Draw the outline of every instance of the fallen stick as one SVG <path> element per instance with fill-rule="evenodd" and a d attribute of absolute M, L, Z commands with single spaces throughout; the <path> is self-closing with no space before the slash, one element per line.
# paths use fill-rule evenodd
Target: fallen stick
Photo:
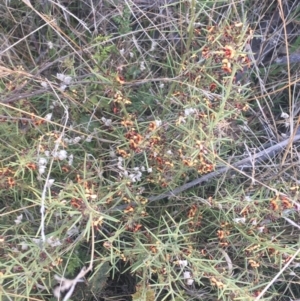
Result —
<path fill-rule="evenodd" d="M 148 198 L 149 203 L 163 199 L 167 197 L 175 196 L 182 192 L 211 179 L 226 172 L 231 169 L 234 168 L 240 169 L 243 165 L 246 165 L 252 162 L 252 160 L 259 162 L 265 161 L 267 158 L 271 158 L 275 156 L 279 152 L 285 148 L 290 142 L 290 138 L 288 138 L 278 143 L 257 153 L 252 156 L 246 158 L 236 162 L 220 168 L 215 171 L 208 174 L 202 176 L 194 180 L 174 189 L 156 196 L 151 196 L 153 197 Z M 293 143 L 300 140 L 300 132 L 299 129 L 293 139 Z"/>
<path fill-rule="evenodd" d="M 208 174 L 202 176 L 192 181 L 182 185 L 172 190 L 163 193 L 156 196 L 152 196 L 148 198 L 148 204 L 161 200 L 165 198 L 176 196 L 182 192 L 209 180 L 215 177 L 225 173 L 229 170 L 234 168 L 235 169 L 240 169 L 246 165 L 247 165 L 254 161 L 257 162 L 262 162 L 269 158 L 271 158 L 281 151 L 288 145 L 290 144 L 291 137 L 282 141 L 259 152 L 248 157 L 231 164 L 219 168 L 215 171 Z M 123 210 L 130 205 L 126 204 L 125 205 L 121 205 L 110 209 L 109 211 Z M 296 134 L 292 139 L 292 143 L 300 140 L 300 127 Z M 137 205 L 131 204 L 132 207 Z"/>

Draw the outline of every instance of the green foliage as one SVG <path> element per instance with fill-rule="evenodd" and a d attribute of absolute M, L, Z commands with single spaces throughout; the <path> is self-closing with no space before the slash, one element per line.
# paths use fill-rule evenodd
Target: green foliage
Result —
<path fill-rule="evenodd" d="M 90 288 L 93 295 L 99 295 L 104 289 L 106 285 L 107 280 L 111 268 L 109 263 L 108 262 L 104 262 L 103 264 L 99 266 L 91 278 L 90 284 Z"/>
<path fill-rule="evenodd" d="M 116 53 L 116 45 L 110 42 L 109 41 L 111 37 L 98 35 L 98 36 L 93 39 L 91 43 L 95 46 L 94 51 L 94 55 L 93 53 L 92 57 L 95 62 L 94 72 L 95 71 L 99 71 L 99 66 L 102 66 L 105 61 L 113 54 Z"/>
<path fill-rule="evenodd" d="M 130 22 L 131 16 L 131 11 L 129 7 L 127 6 L 123 6 L 122 8 L 122 12 L 121 14 L 114 17 L 113 18 L 114 22 L 117 24 L 118 28 L 118 33 L 121 35 L 125 35 L 131 32 L 131 20 Z"/>

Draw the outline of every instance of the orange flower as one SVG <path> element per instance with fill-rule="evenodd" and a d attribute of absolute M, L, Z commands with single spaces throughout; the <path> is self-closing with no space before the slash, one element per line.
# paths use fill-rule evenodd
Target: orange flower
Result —
<path fill-rule="evenodd" d="M 233 48 L 232 46 L 226 45 L 224 48 L 225 56 L 226 58 L 230 58 L 230 59 L 234 58 L 234 57 L 236 53 L 236 52 Z"/>

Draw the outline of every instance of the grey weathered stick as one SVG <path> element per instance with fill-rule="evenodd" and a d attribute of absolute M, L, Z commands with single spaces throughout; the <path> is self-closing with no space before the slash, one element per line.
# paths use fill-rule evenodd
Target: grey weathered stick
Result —
<path fill-rule="evenodd" d="M 160 200 L 167 197 L 175 196 L 182 192 L 187 190 L 193 187 L 209 180 L 219 175 L 224 173 L 234 167 L 240 169 L 243 165 L 250 164 L 253 160 L 256 162 L 261 162 L 267 159 L 273 157 L 285 147 L 290 143 L 290 138 L 287 139 L 261 151 L 257 153 L 250 157 L 243 159 L 232 164 L 227 166 L 222 167 L 215 171 L 208 174 L 202 176 L 194 180 L 172 190 L 159 195 L 148 198 L 149 203 Z M 296 134 L 293 139 L 293 143 L 300 140 L 300 134 L 298 130 Z"/>
<path fill-rule="evenodd" d="M 148 204 L 169 197 L 175 196 L 182 192 L 211 179 L 226 172 L 232 168 L 241 169 L 245 165 L 250 165 L 253 161 L 257 162 L 261 162 L 273 157 L 287 146 L 290 142 L 290 138 L 285 139 L 285 140 L 263 150 L 251 156 L 236 162 L 220 168 L 215 171 L 197 178 L 194 180 L 167 192 L 160 194 L 156 196 L 152 196 L 148 198 Z M 124 210 L 129 205 L 127 204 L 125 205 L 120 205 L 110 209 L 107 211 L 113 211 Z M 294 137 L 292 141 L 293 143 L 300 140 L 300 128 L 298 128 L 297 133 Z M 130 205 L 135 206 L 134 203 Z"/>

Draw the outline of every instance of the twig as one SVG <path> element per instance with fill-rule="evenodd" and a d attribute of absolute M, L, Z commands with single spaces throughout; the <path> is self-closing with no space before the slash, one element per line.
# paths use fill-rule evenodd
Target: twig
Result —
<path fill-rule="evenodd" d="M 272 158 L 280 151 L 290 143 L 290 139 L 289 138 L 285 140 L 259 152 L 251 156 L 234 163 L 221 168 L 215 171 L 205 175 L 192 181 L 165 193 L 155 196 L 148 198 L 149 202 L 157 201 L 167 197 L 175 196 L 182 192 L 187 190 L 193 187 L 209 180 L 215 177 L 224 173 L 233 168 L 237 168 L 238 169 L 247 164 L 251 163 L 252 160 L 256 160 L 254 161 L 259 162 L 265 161 L 268 158 Z M 300 133 L 294 136 L 292 141 L 293 143 L 300 140 Z"/>
<path fill-rule="evenodd" d="M 55 158 L 53 157 L 52 157 L 47 175 L 45 181 L 44 186 L 42 191 L 41 200 L 40 212 L 41 214 L 41 224 L 40 226 L 41 236 L 43 244 L 43 249 L 45 246 L 46 239 L 45 230 L 45 215 L 46 207 L 45 202 L 46 198 L 46 194 L 48 190 L 48 185 L 53 164 Z M 54 89 L 52 89 L 64 109 L 65 116 L 65 122 L 63 126 L 62 130 L 58 138 L 55 143 L 54 150 L 53 148 L 53 153 L 57 153 L 66 130 L 68 121 L 69 121 L 69 114 L 68 107 L 65 106 L 58 95 Z"/>
<path fill-rule="evenodd" d="M 67 291 L 67 292 L 62 301 L 68 301 L 72 295 L 76 286 L 78 282 L 83 282 L 83 278 L 85 277 L 88 272 L 92 271 L 93 267 L 94 259 L 94 254 L 95 250 L 94 248 L 95 240 L 94 242 L 95 237 L 93 221 L 93 217 L 91 215 L 91 224 L 92 240 L 91 255 L 91 259 L 88 267 L 83 267 L 74 279 L 67 279 L 63 277 L 61 277 L 57 275 L 54 276 L 55 279 L 60 282 L 60 285 L 56 287 L 53 291 L 53 294 L 59 301 L 62 293 Z"/>
<path fill-rule="evenodd" d="M 300 247 L 289 260 L 283 267 L 276 275 L 266 286 L 255 299 L 254 301 L 259 301 L 267 291 L 276 281 L 288 267 L 295 259 L 300 252 Z"/>
<path fill-rule="evenodd" d="M 162 199 L 175 196 L 187 190 L 204 182 L 206 182 L 215 177 L 225 173 L 231 169 L 242 169 L 246 165 L 250 165 L 254 159 L 256 163 L 257 162 L 262 162 L 269 158 L 273 157 L 291 143 L 293 143 L 300 140 L 300 132 L 299 128 L 296 135 L 293 137 L 287 139 L 261 151 L 244 159 L 243 159 L 232 164 L 226 164 L 225 166 L 220 168 L 215 171 L 208 174 L 202 176 L 194 180 L 176 188 L 172 190 L 163 193 L 156 196 L 152 196 L 148 198 L 148 204 L 157 201 L 162 200 Z M 125 209 L 128 205 L 121 205 L 108 210 L 113 211 L 121 210 Z"/>

